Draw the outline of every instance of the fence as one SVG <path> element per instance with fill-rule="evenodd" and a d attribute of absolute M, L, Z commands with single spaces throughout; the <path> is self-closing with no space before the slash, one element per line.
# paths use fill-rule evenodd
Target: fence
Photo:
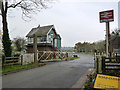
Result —
<path fill-rule="evenodd" d="M 111 73 L 111 70 L 113 72 L 119 73 L 120 72 L 120 57 L 110 57 L 108 58 L 102 55 L 95 55 L 95 63 L 94 61 L 95 65 L 94 64 L 96 71 L 96 73 L 105 73 L 103 74 Z M 119 72 L 118 72 L 118 71 L 119 71 Z"/>
<path fill-rule="evenodd" d="M 67 52 L 53 51 L 38 51 L 38 61 L 43 60 L 45 60 L 53 58 L 60 58 L 61 59 L 65 57 L 68 57 L 68 53 Z"/>
<path fill-rule="evenodd" d="M 21 65 L 25 65 L 29 64 L 34 63 L 34 54 L 32 53 L 28 53 L 21 55 Z"/>
<path fill-rule="evenodd" d="M 117 71 L 119 71 L 120 69 L 120 57 L 113 57 L 105 58 L 107 57 L 102 57 L 102 72 L 105 73 L 108 71 L 112 70 Z"/>
<path fill-rule="evenodd" d="M 18 57 L 4 57 L 4 59 L 2 63 L 3 66 L 14 65 L 24 65 L 29 64 L 34 62 L 34 54 L 24 54 Z"/>
<path fill-rule="evenodd" d="M 21 64 L 20 59 L 20 57 L 5 57 L 5 62 L 4 60 L 3 66 L 14 65 L 16 65 Z"/>
<path fill-rule="evenodd" d="M 2 62 L 3 64 L 3 66 L 12 65 L 20 65 L 18 64 L 24 65 L 32 63 L 34 63 L 34 53 L 28 53 L 24 54 L 19 57 L 6 57 L 4 58 L 4 62 Z M 73 53 L 67 52 L 53 51 L 38 51 L 38 56 L 37 54 L 38 58 L 37 57 L 39 63 L 40 61 L 41 60 L 56 59 L 62 59 L 68 57 L 72 57 L 73 55 Z"/>

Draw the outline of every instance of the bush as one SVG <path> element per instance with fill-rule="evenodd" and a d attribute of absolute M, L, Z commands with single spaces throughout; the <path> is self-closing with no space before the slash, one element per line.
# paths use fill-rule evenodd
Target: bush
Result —
<path fill-rule="evenodd" d="M 2 55 L 2 65 L 5 61 L 5 55 Z"/>
<path fill-rule="evenodd" d="M 20 55 L 20 53 L 15 54 L 12 56 L 16 57 L 19 57 Z"/>
<path fill-rule="evenodd" d="M 106 72 L 104 74 L 112 76 L 115 76 L 120 77 L 120 69 L 119 71 L 111 70 L 106 70 Z"/>
<path fill-rule="evenodd" d="M 78 57 L 78 55 L 73 55 L 73 57 Z"/>
<path fill-rule="evenodd" d="M 91 74 L 87 75 L 88 79 L 85 83 L 84 85 L 85 89 L 86 90 L 93 90 L 93 84 L 95 79 L 96 73 Z"/>

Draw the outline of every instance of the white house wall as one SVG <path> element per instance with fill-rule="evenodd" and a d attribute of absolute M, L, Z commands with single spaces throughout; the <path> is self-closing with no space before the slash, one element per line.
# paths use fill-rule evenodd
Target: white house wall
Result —
<path fill-rule="evenodd" d="M 57 47 L 57 39 L 55 39 L 55 47 Z"/>
<path fill-rule="evenodd" d="M 51 35 L 47 35 L 47 43 L 51 43 Z"/>

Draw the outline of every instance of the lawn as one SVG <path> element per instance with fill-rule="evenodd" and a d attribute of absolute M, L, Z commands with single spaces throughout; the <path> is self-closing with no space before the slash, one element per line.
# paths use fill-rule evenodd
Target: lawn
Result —
<path fill-rule="evenodd" d="M 9 72 L 16 71 L 29 68 L 37 67 L 45 65 L 45 63 L 35 63 L 35 64 L 21 65 L 13 65 L 1 67 L 3 68 L 0 70 L 0 73 L 4 74 Z M 80 58 L 78 57 L 74 57 L 69 60 L 74 60 Z M 55 60 L 54 58 L 53 62 Z M 59 58 L 59 60 L 60 60 L 60 59 Z"/>
<path fill-rule="evenodd" d="M 45 65 L 45 63 L 37 63 L 35 64 L 22 65 L 14 65 L 6 66 L 2 67 L 2 70 L 0 72 L 2 72 L 2 74 L 9 72 L 20 70 L 34 67 L 41 66 Z"/>
<path fill-rule="evenodd" d="M 70 59 L 72 60 L 79 59 L 81 57 L 74 57 L 72 58 Z"/>

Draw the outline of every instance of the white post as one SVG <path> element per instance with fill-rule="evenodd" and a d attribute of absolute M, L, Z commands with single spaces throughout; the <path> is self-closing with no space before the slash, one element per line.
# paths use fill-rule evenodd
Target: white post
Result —
<path fill-rule="evenodd" d="M 109 53 L 109 43 L 108 34 L 109 26 L 109 22 L 106 22 L 106 57 L 108 57 Z"/>

